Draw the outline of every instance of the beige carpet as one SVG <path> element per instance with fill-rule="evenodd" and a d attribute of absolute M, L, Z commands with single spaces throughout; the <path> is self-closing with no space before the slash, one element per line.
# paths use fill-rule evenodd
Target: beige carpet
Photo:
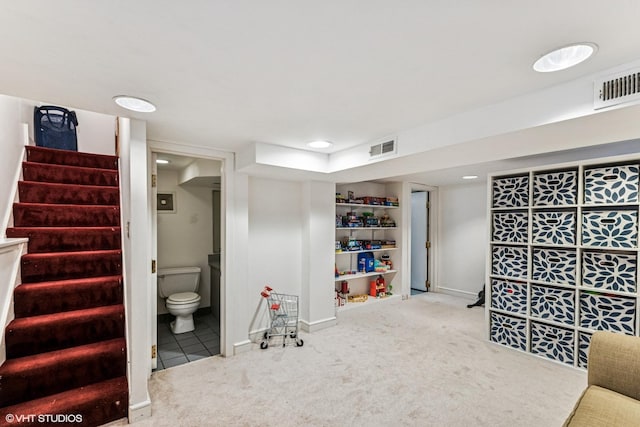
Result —
<path fill-rule="evenodd" d="M 340 312 L 337 326 L 311 334 L 303 334 L 305 346 L 273 346 L 261 351 L 256 344 L 255 350 L 230 358 L 214 357 L 154 373 L 150 383 L 153 417 L 135 424 L 141 426 L 508 426 L 560 426 L 587 383 L 585 372 L 485 342 L 483 308 L 466 309 L 467 300 L 430 292 L 405 301 L 393 300 Z"/>

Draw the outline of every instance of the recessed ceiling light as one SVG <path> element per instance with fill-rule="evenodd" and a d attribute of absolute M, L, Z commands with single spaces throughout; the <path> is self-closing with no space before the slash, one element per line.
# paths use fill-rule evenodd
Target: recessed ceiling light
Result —
<path fill-rule="evenodd" d="M 156 163 L 159 164 L 169 164 L 170 162 L 169 160 L 161 159 L 156 159 Z"/>
<path fill-rule="evenodd" d="M 322 140 L 316 140 L 318 141 L 313 141 L 308 143 L 307 145 L 312 148 L 328 148 L 332 146 L 334 144 L 330 142 Z"/>
<path fill-rule="evenodd" d="M 113 100 L 120 106 L 127 109 L 138 112 L 154 112 L 156 109 L 155 105 L 148 101 L 141 98 L 134 97 L 125 95 L 113 96 Z"/>
<path fill-rule="evenodd" d="M 575 44 L 559 48 L 548 53 L 539 58 L 533 65 L 534 70 L 540 72 L 551 72 L 563 70 L 572 67 L 584 61 L 593 55 L 597 50 L 597 45 L 593 43 L 578 43 Z"/>
<path fill-rule="evenodd" d="M 476 175 L 466 175 L 462 177 L 462 179 L 469 180 L 477 179 L 479 177 Z"/>

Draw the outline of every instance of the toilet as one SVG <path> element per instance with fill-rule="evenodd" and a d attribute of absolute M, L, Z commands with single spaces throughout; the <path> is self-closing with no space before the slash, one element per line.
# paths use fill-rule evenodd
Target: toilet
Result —
<path fill-rule="evenodd" d="M 201 269 L 198 267 L 179 267 L 175 268 L 160 268 L 157 275 L 158 291 L 159 296 L 165 300 L 166 307 L 170 314 L 177 317 L 170 325 L 171 329 L 174 334 L 179 334 L 189 332 L 195 329 L 193 314 L 198 308 L 200 304 L 201 298 L 197 292 L 199 287 Z"/>

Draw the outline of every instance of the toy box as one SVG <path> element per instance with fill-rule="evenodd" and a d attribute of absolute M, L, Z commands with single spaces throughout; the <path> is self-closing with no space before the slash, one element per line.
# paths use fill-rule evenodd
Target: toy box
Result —
<path fill-rule="evenodd" d="M 537 206 L 548 206 L 571 205 L 577 204 L 577 171 L 563 171 L 561 172 L 543 173 L 534 175 L 533 192 L 534 204 Z"/>
<path fill-rule="evenodd" d="M 608 167 L 585 169 L 584 173 L 585 177 L 584 200 L 585 204 L 622 203 L 638 203 L 639 165 L 634 164 L 632 165 L 614 166 Z"/>
<path fill-rule="evenodd" d="M 529 178 L 527 174 L 526 176 L 511 177 L 495 179 L 493 182 L 493 199 L 492 204 L 494 208 L 509 207 L 527 207 L 529 203 Z"/>
<path fill-rule="evenodd" d="M 544 356 L 550 359 L 572 365 L 574 358 L 574 331 L 537 322 L 531 322 L 531 353 L 538 354 Z"/>
<path fill-rule="evenodd" d="M 533 216 L 533 243 L 567 245 L 572 245 L 576 243 L 576 214 L 572 211 L 560 211 L 556 212 L 535 212 Z"/>
<path fill-rule="evenodd" d="M 367 273 L 375 271 L 375 260 L 372 252 L 370 252 L 358 253 L 358 271 Z"/>

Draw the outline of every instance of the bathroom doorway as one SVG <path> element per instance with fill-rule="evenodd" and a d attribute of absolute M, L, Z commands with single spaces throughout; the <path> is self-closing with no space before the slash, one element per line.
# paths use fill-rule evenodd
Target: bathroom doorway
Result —
<path fill-rule="evenodd" d="M 196 291 L 200 298 L 199 308 L 192 314 L 195 330 L 176 334 L 172 332 L 170 325 L 175 318 L 166 307 L 165 298 L 161 298 L 156 285 L 156 332 L 153 338 L 156 351 L 154 370 L 161 370 L 215 355 L 221 354 L 221 319 L 220 278 L 222 274 L 221 255 L 221 221 L 222 215 L 221 190 L 221 161 L 154 151 L 152 161 L 155 178 L 152 178 L 152 201 L 153 207 L 152 234 L 155 240 L 152 250 L 156 264 L 156 271 L 180 267 L 197 267 L 200 271 L 198 287 Z"/>

